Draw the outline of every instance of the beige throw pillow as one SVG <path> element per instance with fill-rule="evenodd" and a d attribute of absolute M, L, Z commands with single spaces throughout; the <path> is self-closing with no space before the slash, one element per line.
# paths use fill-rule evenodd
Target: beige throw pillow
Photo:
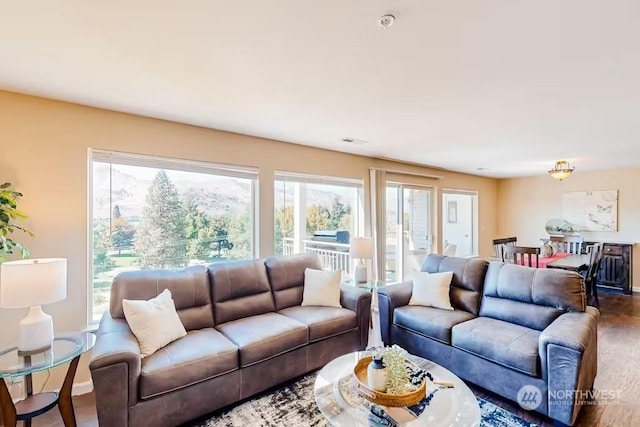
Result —
<path fill-rule="evenodd" d="M 433 273 L 419 272 L 414 276 L 413 283 L 413 290 L 409 305 L 418 305 L 439 308 L 449 310 L 454 310 L 451 304 L 449 294 L 450 286 L 453 276 L 452 272 Z"/>
<path fill-rule="evenodd" d="M 340 293 L 341 271 L 329 271 L 317 270 L 306 268 L 305 270 L 302 306 L 318 306 L 341 307 L 340 302 Z"/>
<path fill-rule="evenodd" d="M 175 305 L 170 290 L 166 289 L 156 297 L 149 300 L 122 300 L 124 314 L 129 326 L 139 343 L 142 357 L 147 357 L 173 341 L 186 335 L 186 331 L 176 311 Z"/>

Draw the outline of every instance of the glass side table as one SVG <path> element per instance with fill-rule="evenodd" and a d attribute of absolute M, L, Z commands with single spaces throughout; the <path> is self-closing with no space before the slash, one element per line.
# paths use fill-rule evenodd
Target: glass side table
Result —
<path fill-rule="evenodd" d="M 95 335 L 88 332 L 74 332 L 55 335 L 51 348 L 43 352 L 24 354 L 18 351 L 16 346 L 0 349 L 0 407 L 5 427 L 16 426 L 17 421 L 24 421 L 24 426 L 31 427 L 31 419 L 48 411 L 58 405 L 65 426 L 76 426 L 75 415 L 71 397 L 71 391 L 80 356 L 91 349 L 95 343 Z M 60 392 L 46 392 L 33 394 L 32 373 L 48 370 L 68 362 L 70 363 Z M 26 398 L 14 404 L 6 383 L 7 378 L 25 377 L 26 391 Z"/>
<path fill-rule="evenodd" d="M 377 290 L 385 286 L 384 281 L 370 280 L 366 282 L 356 283 L 352 277 L 347 277 L 343 280 L 342 284 L 355 287 L 369 291 L 372 295 L 371 306 L 370 329 L 372 330 L 369 336 L 369 342 L 367 347 L 377 346 L 382 345 L 382 340 L 379 328 L 375 328 L 375 318 L 379 311 L 378 302 Z"/>

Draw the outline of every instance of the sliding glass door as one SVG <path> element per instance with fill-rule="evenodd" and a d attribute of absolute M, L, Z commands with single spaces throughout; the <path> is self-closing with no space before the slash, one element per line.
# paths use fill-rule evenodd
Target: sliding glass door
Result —
<path fill-rule="evenodd" d="M 431 188 L 389 183 L 386 189 L 386 247 L 385 256 L 386 282 L 391 283 L 411 279 L 414 272 L 419 271 L 425 257 L 432 252 L 432 198 L 433 192 Z"/>

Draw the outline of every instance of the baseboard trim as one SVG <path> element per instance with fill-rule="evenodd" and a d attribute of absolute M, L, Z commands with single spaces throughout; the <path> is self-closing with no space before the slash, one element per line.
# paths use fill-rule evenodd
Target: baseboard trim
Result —
<path fill-rule="evenodd" d="M 84 382 L 78 383 L 74 383 L 72 387 L 72 396 L 76 396 L 89 393 L 93 391 L 93 384 L 91 380 L 89 380 Z"/>
<path fill-rule="evenodd" d="M 632 288 L 632 292 L 635 293 L 640 293 L 640 286 L 635 286 Z"/>

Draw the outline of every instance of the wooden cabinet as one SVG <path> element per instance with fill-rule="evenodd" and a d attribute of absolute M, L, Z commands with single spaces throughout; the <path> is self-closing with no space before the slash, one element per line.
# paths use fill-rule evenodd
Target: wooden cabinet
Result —
<path fill-rule="evenodd" d="M 596 282 L 597 286 L 604 289 L 617 290 L 628 294 L 632 294 L 632 253 L 633 245 L 626 243 L 603 242 L 603 255 L 597 275 Z M 595 242 L 584 242 L 590 244 Z"/>

